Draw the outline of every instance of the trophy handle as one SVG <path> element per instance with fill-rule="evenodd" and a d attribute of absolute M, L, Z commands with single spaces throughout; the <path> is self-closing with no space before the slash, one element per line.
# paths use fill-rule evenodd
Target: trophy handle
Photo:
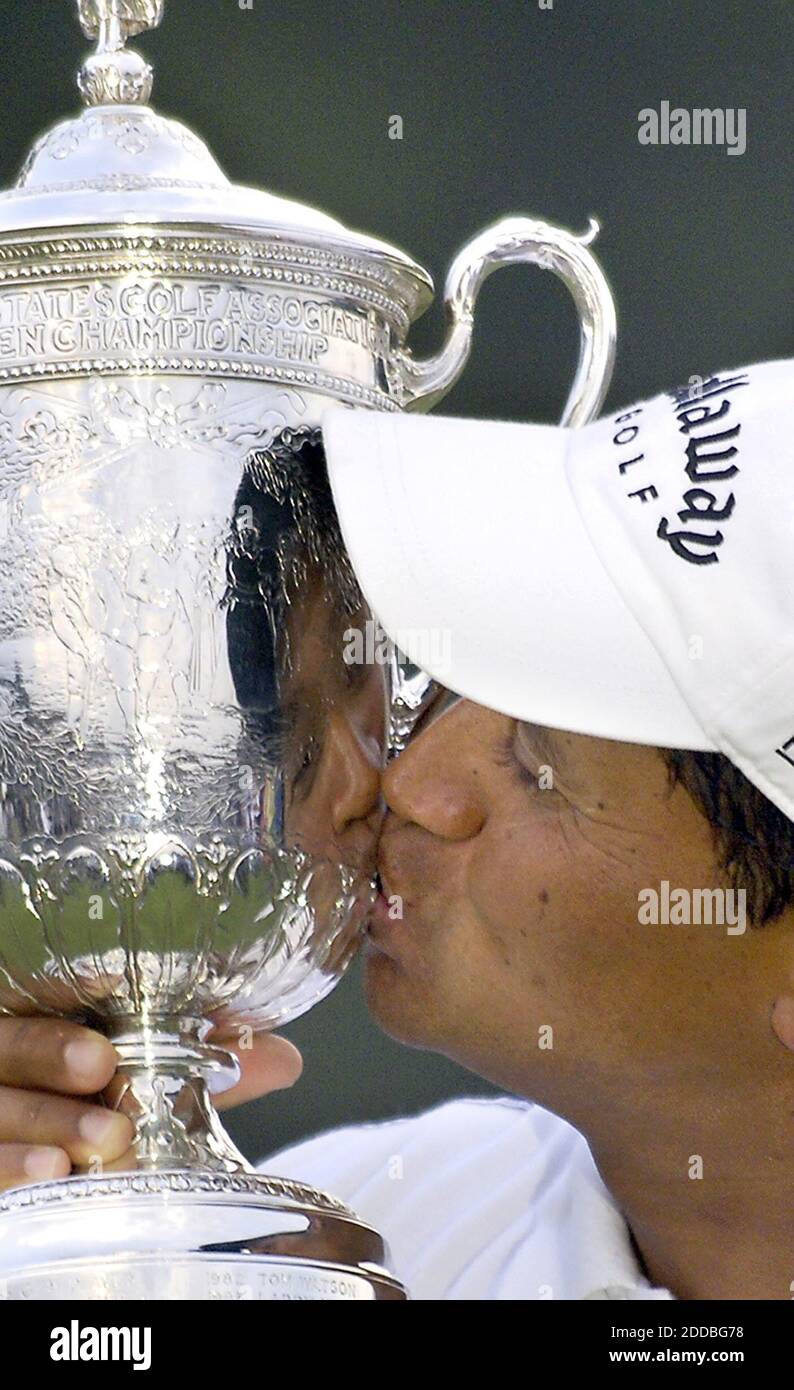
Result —
<path fill-rule="evenodd" d="M 470 353 L 475 305 L 481 285 L 490 274 L 502 265 L 517 263 L 536 264 L 553 271 L 564 281 L 574 298 L 580 317 L 581 334 L 578 367 L 560 423 L 566 426 L 581 426 L 597 415 L 610 383 L 615 358 L 616 316 L 612 294 L 601 267 L 587 247 L 599 232 L 599 224 L 591 217 L 588 231 L 580 236 L 541 221 L 521 216 L 502 219 L 475 237 L 458 252 L 447 273 L 444 298 L 449 328 L 441 350 L 430 358 L 416 360 L 407 347 L 397 352 L 398 387 L 404 408 L 427 410 L 441 400 L 460 375 Z"/>

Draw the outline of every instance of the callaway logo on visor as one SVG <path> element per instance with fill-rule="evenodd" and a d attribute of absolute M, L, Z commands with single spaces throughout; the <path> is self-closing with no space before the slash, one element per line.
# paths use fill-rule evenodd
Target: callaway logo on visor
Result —
<path fill-rule="evenodd" d="M 447 687 L 481 704 L 536 724 L 625 741 L 724 752 L 786 814 L 794 818 L 794 362 L 785 360 L 712 374 L 577 430 L 517 423 L 333 409 L 323 419 L 329 474 L 350 555 L 365 594 L 388 634 L 406 633 L 407 656 Z M 444 633 L 445 669 L 435 668 L 428 633 Z"/>

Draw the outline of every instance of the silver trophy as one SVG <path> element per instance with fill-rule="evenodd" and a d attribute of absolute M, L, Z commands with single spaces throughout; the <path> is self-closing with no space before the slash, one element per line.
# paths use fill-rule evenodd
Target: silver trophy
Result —
<path fill-rule="evenodd" d="M 389 411 L 430 408 L 455 382 L 468 356 L 477 291 L 496 266 L 521 261 L 550 267 L 571 289 L 581 314 L 581 355 L 564 422 L 581 425 L 598 411 L 611 375 L 615 327 L 610 289 L 582 238 L 523 216 L 501 221 L 459 252 L 447 277 L 448 336 L 436 356 L 416 361 L 405 342 L 410 325 L 432 301 L 432 279 L 406 255 L 309 207 L 230 183 L 194 133 L 150 108 L 151 68 L 126 42 L 161 21 L 164 0 L 77 0 L 82 29 L 97 45 L 78 74 L 83 113 L 59 124 L 36 143 L 15 187 L 0 198 L 0 1012 L 80 1016 L 111 1037 L 121 1062 L 105 1100 L 134 1119 L 136 1142 L 121 1171 L 89 1172 L 0 1196 L 0 1294 L 9 1299 L 404 1299 L 381 1238 L 339 1201 L 304 1186 L 254 1172 L 220 1127 L 210 1094 L 236 1079 L 236 1058 L 208 1040 L 213 1028 L 262 1030 L 284 1025 L 329 992 L 360 944 L 373 892 L 378 760 L 387 743 L 390 694 L 382 665 L 347 667 L 343 637 L 369 619 L 343 548 L 324 471 L 319 419 L 329 405 Z M 414 671 L 402 704 L 404 715 L 417 691 Z"/>

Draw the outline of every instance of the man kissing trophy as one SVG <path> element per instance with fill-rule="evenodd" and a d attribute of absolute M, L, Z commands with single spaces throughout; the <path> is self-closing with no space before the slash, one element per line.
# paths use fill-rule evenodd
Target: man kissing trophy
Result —
<path fill-rule="evenodd" d="M 0 1293 L 8 1299 L 404 1299 L 380 1237 L 337 1200 L 302 1185 L 254 1173 L 219 1125 L 209 1094 L 235 1082 L 236 1058 L 209 1040 L 214 1028 L 268 1030 L 293 1019 L 330 991 L 360 942 L 372 896 L 380 762 L 387 748 L 389 696 L 382 663 L 350 667 L 343 659 L 344 634 L 370 621 L 340 538 L 324 470 L 319 422 L 326 408 L 429 409 L 455 383 L 469 352 L 476 295 L 487 274 L 507 262 L 538 263 L 556 272 L 573 292 L 582 321 L 580 361 L 563 422 L 578 426 L 596 414 L 610 381 L 615 329 L 611 293 L 583 238 L 525 217 L 503 219 L 457 255 L 446 281 L 447 338 L 437 355 L 417 361 L 405 343 L 410 326 L 432 300 L 431 277 L 404 254 L 307 206 L 229 183 L 200 139 L 150 107 L 152 68 L 126 41 L 161 21 L 165 0 L 78 0 L 80 24 L 97 46 L 78 74 L 83 113 L 59 124 L 36 143 L 15 187 L 0 198 L 0 1013 L 82 1016 L 114 1041 L 120 1068 L 104 1099 L 134 1120 L 136 1141 L 119 1171 L 88 1171 L 0 1196 Z"/>

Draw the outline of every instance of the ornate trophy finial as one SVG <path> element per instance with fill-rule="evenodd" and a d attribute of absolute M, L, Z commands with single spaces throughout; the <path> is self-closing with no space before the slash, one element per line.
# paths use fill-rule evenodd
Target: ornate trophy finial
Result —
<path fill-rule="evenodd" d="M 105 104 L 147 104 L 151 93 L 153 76 L 151 67 L 141 55 L 125 48 L 126 40 L 160 24 L 164 8 L 164 0 L 77 0 L 81 26 L 86 36 L 97 41 L 97 51 L 87 58 L 78 74 L 78 85 L 84 101 L 89 106 Z"/>

